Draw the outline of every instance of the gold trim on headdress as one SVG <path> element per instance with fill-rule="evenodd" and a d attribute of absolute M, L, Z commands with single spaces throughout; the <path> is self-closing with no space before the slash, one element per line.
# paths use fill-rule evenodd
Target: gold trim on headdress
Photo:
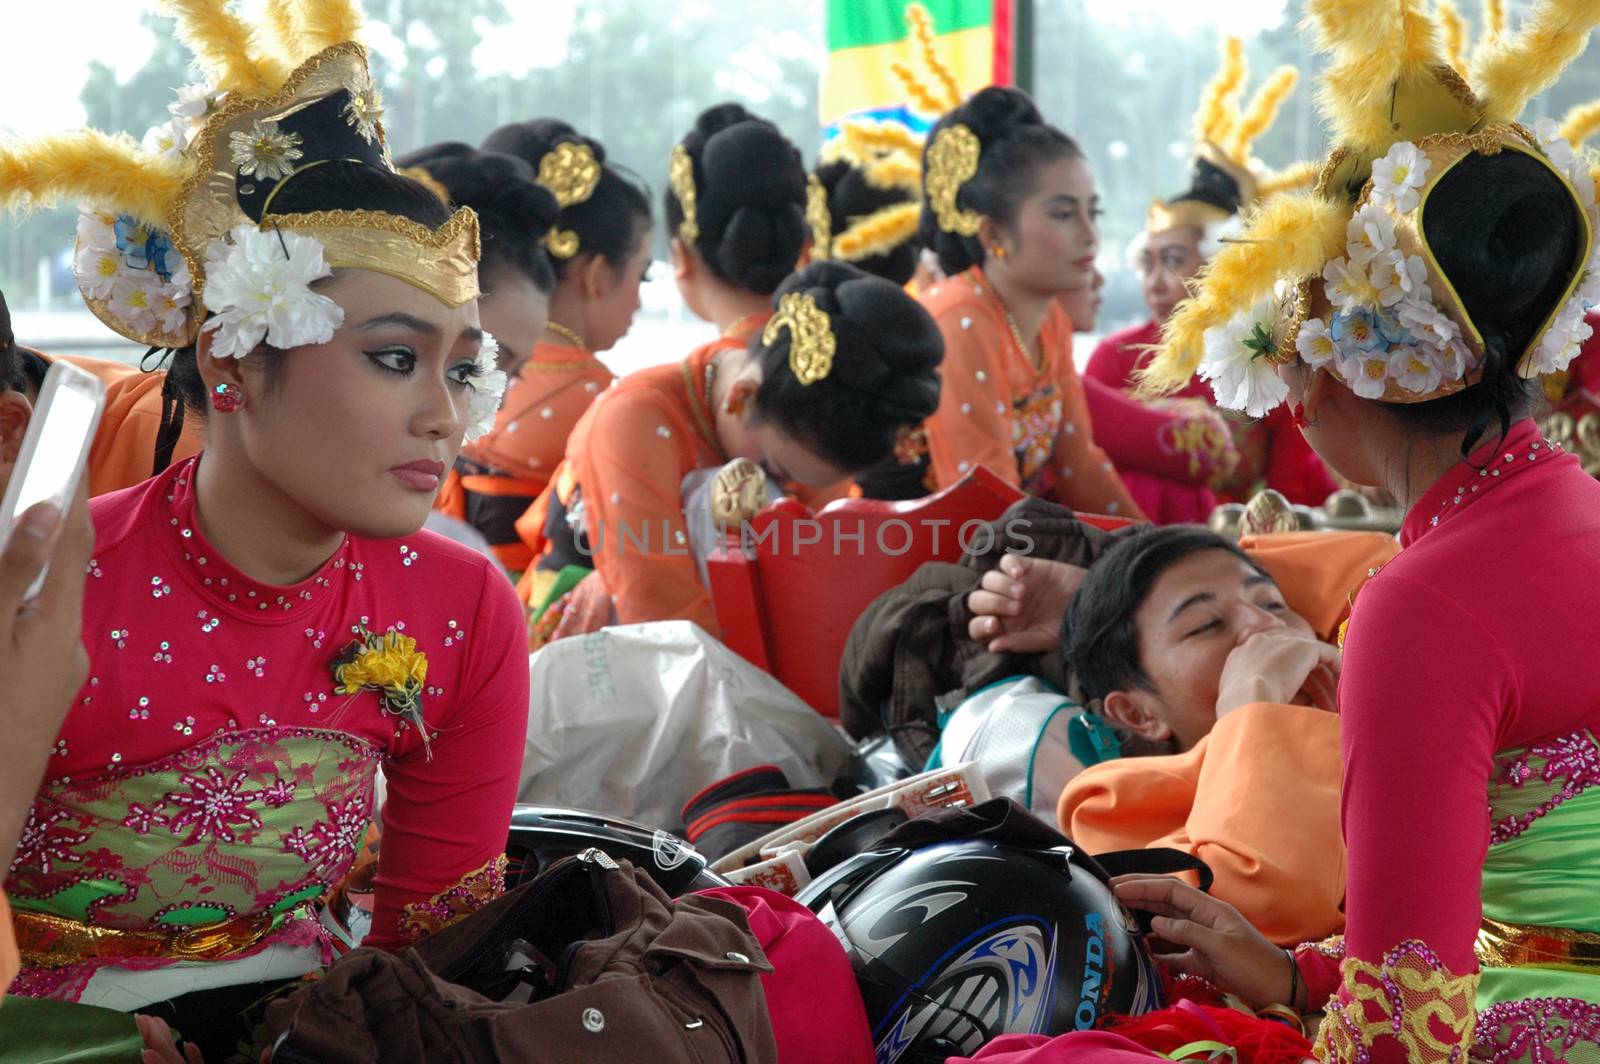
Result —
<path fill-rule="evenodd" d="M 837 349 L 837 342 L 828 316 L 807 292 L 792 292 L 781 297 L 777 312 L 768 322 L 762 334 L 762 344 L 769 347 L 776 343 L 785 327 L 790 333 L 789 369 L 804 387 L 825 379 L 830 374 Z"/>
<path fill-rule="evenodd" d="M 958 197 L 961 189 L 978 171 L 981 143 L 976 134 L 964 124 L 956 123 L 941 129 L 925 152 L 925 186 L 928 199 L 940 228 L 944 231 L 968 237 L 976 236 L 982 217 L 975 211 L 958 207 Z"/>
<path fill-rule="evenodd" d="M 537 181 L 554 195 L 561 210 L 585 202 L 591 197 L 602 177 L 602 168 L 589 145 L 564 140 L 540 158 Z M 550 253 L 559 259 L 570 259 L 580 251 L 580 239 L 575 231 L 554 226 L 542 241 Z"/>
<path fill-rule="evenodd" d="M 921 212 L 920 201 L 890 205 L 857 220 L 833 241 L 833 255 L 844 262 L 856 262 L 888 253 L 916 236 L 920 224 Z"/>
<path fill-rule="evenodd" d="M 683 217 L 678 227 L 677 236 L 687 245 L 692 247 L 699 239 L 700 233 L 697 217 L 697 204 L 693 170 L 693 161 L 688 151 L 682 144 L 677 144 L 671 151 L 669 167 L 669 185 L 680 206 Z"/>
<path fill-rule="evenodd" d="M 455 212 L 446 223 L 436 230 L 402 217 L 374 211 L 323 211 L 285 216 L 270 216 L 261 222 L 264 230 L 278 224 L 321 241 L 325 260 L 330 267 L 360 269 L 395 277 L 427 292 L 452 308 L 478 298 L 478 262 L 481 255 L 478 217 L 469 207 Z"/>
<path fill-rule="evenodd" d="M 832 257 L 832 220 L 828 202 L 828 191 L 814 173 L 807 176 L 807 188 L 805 216 L 812 235 L 811 259 L 816 260 L 825 260 Z"/>

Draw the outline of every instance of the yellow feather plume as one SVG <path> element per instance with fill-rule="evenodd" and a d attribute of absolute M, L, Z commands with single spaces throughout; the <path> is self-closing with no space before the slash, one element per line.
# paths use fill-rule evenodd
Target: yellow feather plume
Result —
<path fill-rule="evenodd" d="M 351 0 L 300 0 L 298 20 L 307 56 L 311 55 L 338 44 L 357 40 L 365 20 L 359 6 Z"/>
<path fill-rule="evenodd" d="M 1413 0 L 1307 0 L 1307 21 L 1318 49 L 1327 53 L 1332 61 L 1317 94 L 1318 105 L 1331 128 L 1335 143 L 1364 147 L 1387 147 L 1393 133 L 1388 113 L 1393 87 L 1401 72 L 1401 44 L 1405 29 L 1405 15 Z"/>
<path fill-rule="evenodd" d="M 1489 42 L 1475 58 L 1473 83 L 1483 102 L 1487 119 L 1494 121 L 1513 121 L 1520 115 L 1529 100 L 1552 85 L 1564 69 L 1582 54 L 1591 31 L 1600 21 L 1600 0 L 1540 0 L 1528 13 L 1516 34 Z"/>
<path fill-rule="evenodd" d="M 1464 76 L 1468 68 L 1465 43 L 1467 29 L 1464 16 L 1451 0 L 1437 0 L 1436 13 L 1444 34 L 1446 59 L 1452 67 Z"/>
<path fill-rule="evenodd" d="M 1484 0 L 1484 30 L 1482 36 L 1485 41 L 1504 35 L 1508 27 L 1508 16 L 1505 0 Z"/>
<path fill-rule="evenodd" d="M 874 186 L 883 189 L 898 188 L 913 192 L 921 192 L 921 167 L 919 158 L 901 153 L 894 153 L 881 158 L 866 167 L 865 174 L 867 181 Z"/>
<path fill-rule="evenodd" d="M 1252 99 L 1233 135 L 1227 151 L 1234 160 L 1242 165 L 1248 163 L 1253 144 L 1275 121 L 1283 104 L 1298 82 L 1300 72 L 1292 66 L 1282 66 L 1273 73 Z"/>
<path fill-rule="evenodd" d="M 1323 165 L 1317 162 L 1300 163 L 1268 176 L 1258 183 L 1257 201 L 1286 192 L 1313 187 L 1316 182 Z"/>
<path fill-rule="evenodd" d="M 1560 129 L 1561 136 L 1575 147 L 1582 145 L 1600 129 L 1600 99 L 1587 104 L 1575 106 L 1564 116 Z"/>
<path fill-rule="evenodd" d="M 915 236 L 919 225 L 921 206 L 917 201 L 884 208 L 856 222 L 834 240 L 832 249 L 835 257 L 845 261 L 857 261 L 886 253 Z"/>
<path fill-rule="evenodd" d="M 310 56 L 303 49 L 303 36 L 293 0 L 266 0 L 266 25 L 258 39 L 264 53 L 279 56 L 291 70 Z M 269 28 L 271 32 L 269 38 L 264 31 Z"/>
<path fill-rule="evenodd" d="M 1403 74 L 1435 67 L 1444 61 L 1440 38 L 1440 25 L 1431 13 L 1418 3 L 1407 4 L 1403 12 L 1400 63 Z"/>
<path fill-rule="evenodd" d="M 946 92 L 946 111 L 961 105 L 962 95 L 958 83 L 950 69 L 939 57 L 935 43 L 935 31 L 932 16 L 922 4 L 914 2 L 907 5 L 905 16 L 926 66 Z"/>
<path fill-rule="evenodd" d="M 902 153 L 919 158 L 923 148 L 923 139 L 899 122 L 880 122 L 852 121 L 844 124 L 841 129 L 841 140 L 847 153 L 860 160 L 870 159 L 884 153 Z"/>
<path fill-rule="evenodd" d="M 132 215 L 137 221 L 165 228 L 169 208 L 179 197 L 182 185 L 191 172 L 193 163 L 145 153 L 128 138 L 87 129 L 20 144 L 0 144 L 0 206 L 15 208 L 51 205 L 67 199 Z"/>
<path fill-rule="evenodd" d="M 201 67 L 206 70 L 214 87 L 244 96 L 258 98 L 269 96 L 282 85 L 288 70 L 264 68 L 252 49 L 252 35 L 248 27 L 226 7 L 224 0 L 165 0 L 176 21 L 175 34 L 190 50 Z"/>
<path fill-rule="evenodd" d="M 1162 344 L 1157 354 L 1139 375 L 1139 392 L 1148 397 L 1178 391 L 1191 379 L 1203 356 L 1203 338 L 1206 330 L 1226 324 L 1237 313 L 1271 295 L 1280 280 L 1318 276 L 1327 261 L 1344 250 L 1349 206 L 1314 194 L 1283 195 L 1261 205 L 1249 219 L 1245 233 L 1224 245 L 1200 274 L 1195 296 L 1179 304 L 1163 327 Z"/>
<path fill-rule="evenodd" d="M 928 114 L 941 115 L 948 109 L 940 99 L 918 79 L 908 66 L 899 62 L 892 62 L 889 68 L 906 90 L 910 101 L 914 108 Z"/>
<path fill-rule="evenodd" d="M 1196 141 L 1222 144 L 1233 130 L 1237 120 L 1237 102 L 1242 91 L 1247 72 L 1243 43 L 1240 38 L 1229 36 L 1224 42 L 1222 66 L 1206 87 L 1194 119 L 1194 136 Z"/>

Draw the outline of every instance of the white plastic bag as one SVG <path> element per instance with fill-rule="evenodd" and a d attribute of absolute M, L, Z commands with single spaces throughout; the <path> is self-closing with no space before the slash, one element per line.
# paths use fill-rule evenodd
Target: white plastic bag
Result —
<path fill-rule="evenodd" d="M 824 718 L 768 674 L 749 663 L 690 621 L 669 621 L 606 628 L 594 634 L 560 640 L 539 650 L 530 659 L 530 714 L 518 800 L 522 803 L 574 807 L 670 829 L 678 826 L 683 805 L 701 789 L 737 771 L 763 764 L 777 765 L 795 788 L 826 787 L 843 767 L 850 750 L 842 735 Z"/>

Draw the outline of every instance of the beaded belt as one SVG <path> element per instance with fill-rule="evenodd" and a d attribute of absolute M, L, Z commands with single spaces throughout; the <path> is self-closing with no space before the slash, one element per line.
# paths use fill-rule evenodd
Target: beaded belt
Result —
<path fill-rule="evenodd" d="M 181 960 L 219 960 L 237 954 L 260 942 L 274 926 L 277 917 L 269 912 L 218 922 L 168 930 L 127 930 L 93 925 L 54 915 L 14 909 L 12 915 L 19 952 L 24 963 L 44 967 L 59 967 L 92 958 L 136 957 Z"/>
<path fill-rule="evenodd" d="M 1505 923 L 1484 916 L 1475 944 L 1475 954 L 1481 966 L 1492 968 L 1527 967 L 1557 968 L 1600 974 L 1600 934 L 1563 928 Z"/>

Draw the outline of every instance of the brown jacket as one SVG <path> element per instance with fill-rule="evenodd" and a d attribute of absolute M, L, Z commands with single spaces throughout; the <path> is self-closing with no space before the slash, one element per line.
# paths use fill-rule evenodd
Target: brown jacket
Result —
<path fill-rule="evenodd" d="M 274 1061 L 343 1064 L 481 1064 L 502 1061 L 572 1064 L 649 1060 L 650 1064 L 776 1064 L 777 1052 L 760 976 L 772 970 L 738 904 L 692 895 L 672 901 L 645 875 L 594 850 L 569 860 L 399 955 L 361 948 L 341 959 L 316 983 L 268 1009 L 268 1026 L 286 1035 Z"/>
<path fill-rule="evenodd" d="M 965 555 L 960 563 L 926 562 L 904 583 L 877 598 L 855 622 L 840 665 L 841 722 L 855 739 L 889 732 L 908 765 L 919 771 L 936 745 L 939 733 L 936 697 L 948 695 L 951 704 L 991 682 L 1013 675 L 1035 675 L 1066 691 L 1071 685 L 1060 653 L 992 654 L 966 634 L 973 616 L 966 603 L 968 594 L 976 589 L 983 573 L 996 567 L 1004 553 L 1017 552 L 1087 567 L 1117 535 L 1078 522 L 1069 509 L 1030 496 L 1015 503 L 991 526 L 994 536 L 972 536 L 969 541 L 988 550 Z"/>

